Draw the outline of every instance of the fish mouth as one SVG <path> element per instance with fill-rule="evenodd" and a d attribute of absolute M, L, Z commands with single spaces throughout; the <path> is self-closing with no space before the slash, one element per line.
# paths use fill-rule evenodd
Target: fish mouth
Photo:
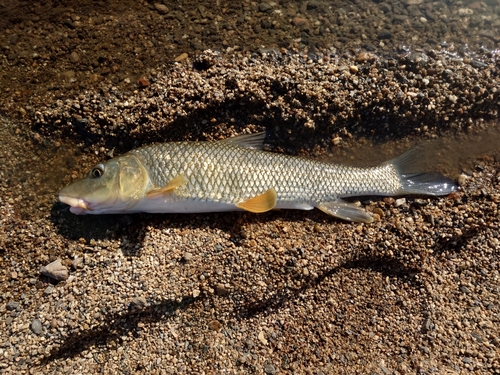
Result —
<path fill-rule="evenodd" d="M 68 196 L 63 195 L 59 195 L 59 199 L 61 202 L 71 206 L 70 211 L 71 213 L 76 214 L 78 215 L 87 213 L 87 211 L 91 211 L 91 209 L 88 202 L 81 198 L 76 198 Z"/>

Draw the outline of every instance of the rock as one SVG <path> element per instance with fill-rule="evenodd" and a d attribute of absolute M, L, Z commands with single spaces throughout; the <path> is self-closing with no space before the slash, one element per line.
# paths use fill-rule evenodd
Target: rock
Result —
<path fill-rule="evenodd" d="M 377 207 L 376 207 L 373 209 L 373 213 L 378 215 L 381 219 L 382 218 L 385 216 L 384 212 L 381 208 Z"/>
<path fill-rule="evenodd" d="M 139 296 L 141 297 L 136 297 L 131 301 L 129 305 L 129 309 L 133 311 L 139 311 L 143 310 L 148 307 L 147 300 L 144 298 L 146 297 Z"/>
<path fill-rule="evenodd" d="M 293 25 L 298 27 L 300 26 L 304 26 L 308 25 L 308 20 L 304 18 L 300 17 L 294 17 L 292 21 L 292 23 Z"/>
<path fill-rule="evenodd" d="M 184 253 L 183 258 L 186 262 L 190 261 L 193 257 L 193 254 L 189 252 L 185 252 L 187 253 Z"/>
<path fill-rule="evenodd" d="M 154 6 L 157 11 L 161 14 L 167 14 L 169 12 L 169 8 L 163 4 L 159 3 L 155 3 Z"/>
<path fill-rule="evenodd" d="M 425 334 L 426 333 L 435 329 L 435 325 L 433 323 L 430 318 L 426 318 L 422 325 L 421 330 L 421 332 Z"/>
<path fill-rule="evenodd" d="M 72 262 L 71 264 L 72 268 L 76 270 L 76 269 L 80 269 L 84 267 L 84 262 L 82 257 L 76 257 Z"/>
<path fill-rule="evenodd" d="M 32 321 L 32 322 L 30 327 L 33 333 L 40 335 L 42 332 L 43 328 L 40 320 L 36 318 Z"/>
<path fill-rule="evenodd" d="M 309 1 L 306 6 L 306 10 L 314 10 L 319 8 L 320 6 L 318 2 L 314 1 Z"/>
<path fill-rule="evenodd" d="M 266 364 L 264 367 L 264 372 L 267 374 L 272 375 L 276 373 L 276 368 L 271 364 Z"/>
<path fill-rule="evenodd" d="M 461 8 L 459 9 L 458 10 L 458 15 L 463 17 L 473 15 L 473 10 L 469 8 Z"/>
<path fill-rule="evenodd" d="M 214 331 L 219 331 L 223 326 L 220 322 L 216 320 L 213 320 L 209 322 L 208 325 L 209 328 Z"/>
<path fill-rule="evenodd" d="M 268 343 L 267 339 L 266 339 L 263 331 L 260 331 L 258 335 L 259 342 L 260 341 L 263 345 L 267 345 Z"/>
<path fill-rule="evenodd" d="M 217 284 L 217 286 L 215 288 L 215 293 L 219 296 L 227 296 L 225 295 L 229 294 L 229 290 L 226 288 L 224 284 Z"/>
<path fill-rule="evenodd" d="M 385 14 L 391 12 L 392 9 L 390 5 L 386 3 L 380 3 L 379 5 L 379 9 Z"/>
<path fill-rule="evenodd" d="M 459 175 L 458 179 L 457 183 L 458 181 L 459 186 L 464 186 L 467 182 L 467 181 L 469 178 L 470 177 L 464 174 L 460 174 L 462 175 Z"/>
<path fill-rule="evenodd" d="M 67 280 L 69 276 L 68 270 L 67 267 L 63 266 L 61 262 L 61 259 L 58 259 L 41 268 L 41 274 L 48 277 L 54 279 L 52 280 L 60 281 Z"/>
<path fill-rule="evenodd" d="M 395 207 L 399 207 L 405 204 L 406 203 L 406 199 L 404 198 L 400 198 L 395 200 Z"/>
<path fill-rule="evenodd" d="M 366 52 L 362 52 L 356 56 L 356 62 L 360 63 L 371 62 L 375 61 L 377 57 L 372 53 Z"/>
<path fill-rule="evenodd" d="M 78 53 L 74 51 L 70 54 L 70 61 L 73 63 L 79 63 L 80 61 L 80 57 Z"/>
<path fill-rule="evenodd" d="M 380 40 L 387 39 L 391 39 L 392 37 L 392 33 L 390 31 L 386 30 L 381 30 L 383 31 L 380 31 L 377 37 Z"/>
<path fill-rule="evenodd" d="M 16 301 L 9 301 L 6 306 L 6 309 L 9 311 L 13 311 L 18 309 L 20 305 L 20 303 Z"/>
<path fill-rule="evenodd" d="M 177 62 L 181 62 L 187 59 L 188 58 L 188 54 L 187 53 L 183 53 L 174 58 L 174 61 Z"/>
<path fill-rule="evenodd" d="M 16 45 L 19 39 L 19 36 L 17 35 L 11 35 L 9 38 L 9 42 L 14 45 Z"/>
<path fill-rule="evenodd" d="M 43 294 L 46 295 L 50 295 L 53 291 L 55 287 L 53 286 L 55 285 L 50 285 L 44 290 Z"/>
<path fill-rule="evenodd" d="M 150 84 L 150 82 L 145 78 L 140 78 L 138 81 L 138 86 L 142 88 L 148 87 Z"/>
<path fill-rule="evenodd" d="M 266 3 L 265 4 L 264 2 L 259 4 L 259 11 L 264 12 L 270 12 L 272 10 L 272 6 L 270 4 Z"/>

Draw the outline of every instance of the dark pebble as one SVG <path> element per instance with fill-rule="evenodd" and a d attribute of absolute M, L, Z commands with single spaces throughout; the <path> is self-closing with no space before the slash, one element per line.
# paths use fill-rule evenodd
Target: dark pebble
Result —
<path fill-rule="evenodd" d="M 377 38 L 380 40 L 387 39 L 391 39 L 392 37 L 392 35 L 390 31 L 386 30 L 382 30 L 378 35 Z"/>
<path fill-rule="evenodd" d="M 63 24 L 71 29 L 74 29 L 75 27 L 72 21 L 73 20 L 68 19 L 64 19 L 66 20 L 63 20 Z"/>
<path fill-rule="evenodd" d="M 432 322 L 430 318 L 426 318 L 428 319 L 425 319 L 422 325 L 422 326 L 421 330 L 424 334 L 429 332 L 430 331 L 434 330 L 435 326 L 433 322 Z"/>
<path fill-rule="evenodd" d="M 20 303 L 16 301 L 9 301 L 6 306 L 7 310 L 12 311 L 19 309 L 20 305 Z"/>
<path fill-rule="evenodd" d="M 9 42 L 14 45 L 17 44 L 18 40 L 19 40 L 19 36 L 17 35 L 11 35 L 9 38 Z"/>
<path fill-rule="evenodd" d="M 229 290 L 222 284 L 218 284 L 215 288 L 215 293 L 219 296 L 226 296 L 229 292 Z"/>
<path fill-rule="evenodd" d="M 259 11 L 264 12 L 270 12 L 272 10 L 272 6 L 270 4 L 266 3 L 265 4 L 264 2 L 259 4 Z"/>

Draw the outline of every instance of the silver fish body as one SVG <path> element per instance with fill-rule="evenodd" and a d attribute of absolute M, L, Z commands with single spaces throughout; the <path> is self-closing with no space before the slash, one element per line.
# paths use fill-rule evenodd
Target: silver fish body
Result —
<path fill-rule="evenodd" d="M 92 214 L 134 212 L 176 213 L 185 212 L 213 212 L 243 210 L 254 212 L 263 212 L 273 209 L 297 209 L 308 210 L 316 207 L 329 214 L 343 219 L 364 222 L 372 221 L 371 216 L 362 209 L 341 199 L 347 197 L 373 195 L 391 196 L 409 194 L 444 195 L 456 190 L 456 185 L 450 180 L 438 174 L 405 174 L 404 170 L 409 158 L 404 156 L 375 167 L 351 167 L 263 151 L 257 148 L 263 136 L 259 134 L 255 136 L 244 136 L 216 142 L 175 142 L 150 145 L 135 149 L 122 156 L 96 166 L 86 178 L 60 190 L 60 200 L 72 206 L 72 212 L 79 214 L 87 213 Z"/>

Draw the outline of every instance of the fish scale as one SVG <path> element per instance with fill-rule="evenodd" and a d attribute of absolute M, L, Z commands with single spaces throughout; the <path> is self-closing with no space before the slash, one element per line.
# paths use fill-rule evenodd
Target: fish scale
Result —
<path fill-rule="evenodd" d="M 370 168 L 346 167 L 318 161 L 246 148 L 234 144 L 222 142 L 173 142 L 142 147 L 129 152 L 138 157 L 149 173 L 150 178 L 155 185 L 162 187 L 179 174 L 184 174 L 188 181 L 187 185 L 178 189 L 174 195 L 179 199 L 190 198 L 205 201 L 210 200 L 234 204 L 263 193 L 272 187 L 276 190 L 278 202 L 300 202 L 315 205 L 320 202 L 331 201 L 342 197 L 366 194 L 395 195 L 401 187 L 397 172 L 391 164 Z"/>
<path fill-rule="evenodd" d="M 361 208 L 341 198 L 368 195 L 398 195 L 407 194 L 444 195 L 455 191 L 457 187 L 450 179 L 435 173 L 409 173 L 413 160 L 418 160 L 419 155 L 412 151 L 376 167 L 351 167 L 269 152 L 261 150 L 264 134 L 237 137 L 215 142 L 177 142 L 153 144 L 133 150 L 128 153 L 95 166 L 87 177 L 59 191 L 59 200 L 71 206 L 70 211 L 76 214 L 94 214 L 136 212 L 168 213 L 209 212 L 244 210 L 257 213 L 277 209 L 296 209 L 309 210 L 315 207 L 330 215 L 347 220 L 362 222 L 371 222 L 373 217 Z"/>

